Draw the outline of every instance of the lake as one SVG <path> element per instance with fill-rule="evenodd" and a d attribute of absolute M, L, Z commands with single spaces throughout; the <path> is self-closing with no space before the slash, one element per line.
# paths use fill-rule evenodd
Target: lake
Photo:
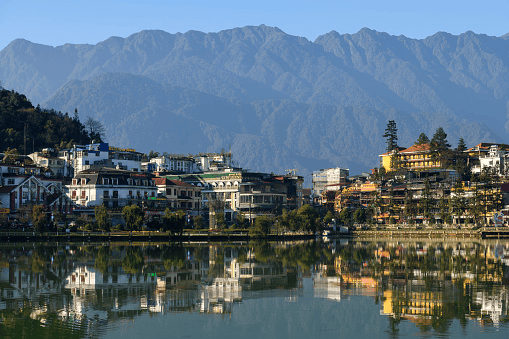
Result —
<path fill-rule="evenodd" d="M 341 338 L 468 337 L 507 338 L 509 334 L 509 240 L 467 240 L 373 241 L 340 239 L 332 241 L 222 243 L 110 244 L 53 244 L 33 243 L 0 245 L 0 338 L 232 338 Z"/>

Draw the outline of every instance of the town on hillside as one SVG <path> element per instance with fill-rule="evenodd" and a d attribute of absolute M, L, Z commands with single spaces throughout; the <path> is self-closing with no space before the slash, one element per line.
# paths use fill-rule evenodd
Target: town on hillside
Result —
<path fill-rule="evenodd" d="M 4 153 L 0 155 L 0 221 L 3 227 L 48 229 L 76 227 L 105 230 L 116 229 L 137 230 L 146 229 L 201 228 L 218 229 L 251 227 L 258 220 L 282 230 L 315 232 L 327 226 L 345 225 L 352 227 L 473 227 L 489 225 L 506 225 L 509 215 L 509 146 L 504 144 L 482 143 L 468 149 L 461 139 L 456 149 L 451 149 L 443 129 L 439 128 L 431 140 L 423 133 L 411 147 L 398 147 L 395 121 L 390 121 L 384 136 L 387 140 L 387 152 L 380 155 L 380 167 L 360 175 L 350 176 L 348 169 L 338 168 L 323 169 L 312 173 L 312 189 L 303 188 L 304 178 L 293 169 L 284 174 L 262 173 L 245 170 L 234 163 L 231 152 L 209 153 L 188 155 L 151 152 L 147 155 L 131 149 L 120 149 L 103 142 L 78 145 L 57 151 L 49 148 L 23 156 Z"/>

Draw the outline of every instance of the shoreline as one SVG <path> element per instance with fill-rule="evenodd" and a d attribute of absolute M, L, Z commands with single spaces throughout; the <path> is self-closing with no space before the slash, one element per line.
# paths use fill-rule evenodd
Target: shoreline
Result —
<path fill-rule="evenodd" d="M 311 234 L 290 234 L 280 235 L 272 234 L 262 238 L 250 236 L 248 232 L 185 232 L 181 236 L 164 233 L 144 231 L 140 232 L 85 232 L 87 231 L 69 233 L 61 232 L 46 232 L 40 233 L 31 231 L 19 232 L 0 232 L 0 243 L 21 242 L 97 242 L 101 243 L 106 242 L 182 242 L 245 242 L 261 240 L 270 241 L 283 241 L 306 240 L 321 238 L 332 240 L 341 239 L 365 239 L 380 240 L 384 239 L 393 240 L 397 239 L 410 240 L 427 239 L 438 240 L 445 239 L 453 241 L 461 240 L 500 239 L 509 239 L 509 227 L 484 227 L 477 229 L 445 229 L 415 230 L 395 229 L 373 230 L 363 230 L 332 234 L 325 236 L 319 236 Z"/>

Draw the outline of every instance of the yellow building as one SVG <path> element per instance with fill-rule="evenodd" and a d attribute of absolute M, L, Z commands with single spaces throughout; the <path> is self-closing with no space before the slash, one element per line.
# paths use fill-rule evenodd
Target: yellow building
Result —
<path fill-rule="evenodd" d="M 400 148 L 396 151 L 391 151 L 380 155 L 380 167 L 384 167 L 386 171 L 391 171 L 395 169 L 392 166 L 392 157 L 397 156 L 401 167 L 410 170 L 421 170 L 435 168 L 440 168 L 441 166 L 440 162 L 434 161 L 431 160 L 430 144 L 425 144 L 419 145 L 415 144 L 408 149 Z"/>

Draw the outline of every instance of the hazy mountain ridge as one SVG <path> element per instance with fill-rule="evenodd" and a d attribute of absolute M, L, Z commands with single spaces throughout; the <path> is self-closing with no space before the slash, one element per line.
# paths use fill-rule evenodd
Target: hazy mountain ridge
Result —
<path fill-rule="evenodd" d="M 17 39 L 0 52 L 0 77 L 3 86 L 26 94 L 34 103 L 43 102 L 44 106 L 71 112 L 77 107 L 81 116 L 90 114 L 105 124 L 108 141 L 120 146 L 134 147 L 144 151 L 151 149 L 181 153 L 219 150 L 231 146 L 236 159 L 244 166 L 259 170 L 278 171 L 296 167 L 307 173 L 320 167 L 337 166 L 350 167 L 353 171 L 366 170 L 378 164 L 378 154 L 384 151 L 382 135 L 388 119 L 397 120 L 401 145 L 410 146 L 421 131 L 431 136 L 437 127 L 443 126 L 453 146 L 463 136 L 469 146 L 482 141 L 507 141 L 509 103 L 508 40 L 467 32 L 458 36 L 440 32 L 421 41 L 365 29 L 353 34 L 326 33 L 313 41 L 287 34 L 277 28 L 262 26 L 244 27 L 213 33 L 191 32 L 172 34 L 161 31 L 143 31 L 125 38 L 113 37 L 94 45 L 44 46 Z"/>

